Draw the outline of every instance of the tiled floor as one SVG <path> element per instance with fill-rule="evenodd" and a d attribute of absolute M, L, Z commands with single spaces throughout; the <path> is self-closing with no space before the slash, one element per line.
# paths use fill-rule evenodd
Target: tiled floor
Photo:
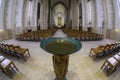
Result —
<path fill-rule="evenodd" d="M 15 62 L 16 65 L 20 71 L 14 75 L 13 79 L 10 79 L 0 71 L 0 80 L 54 80 L 55 78 L 55 76 L 52 63 L 52 54 L 50 54 L 46 52 L 40 48 L 40 42 L 35 42 L 19 41 L 15 40 L 11 39 L 13 40 L 6 40 L 2 42 L 16 45 L 20 45 L 20 46 L 25 48 L 29 48 L 31 56 L 31 58 L 27 58 L 29 59 L 25 62 L 22 60 L 18 60 L 15 58 L 10 57 L 6 56 L 7 57 Z M 69 66 L 67 75 L 67 79 L 70 80 L 120 80 L 119 75 L 120 77 L 120 69 L 116 69 L 118 70 L 113 73 L 113 74 L 108 77 L 105 74 L 100 68 L 105 60 L 105 58 L 97 61 L 94 61 L 88 56 L 91 48 L 99 46 L 101 44 L 103 44 L 115 42 L 115 41 L 105 39 L 101 41 L 85 41 L 81 42 L 83 46 L 82 49 L 74 54 L 71 54 L 69 60 Z"/>

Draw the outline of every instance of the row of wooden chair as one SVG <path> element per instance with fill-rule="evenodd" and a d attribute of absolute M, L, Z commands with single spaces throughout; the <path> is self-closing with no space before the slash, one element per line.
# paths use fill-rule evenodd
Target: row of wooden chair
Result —
<path fill-rule="evenodd" d="M 101 40 L 105 37 L 103 35 L 99 34 L 86 31 L 82 31 L 70 29 L 62 29 L 64 33 L 65 32 L 67 35 L 67 36 L 75 38 L 81 41 L 90 41 L 97 40 Z"/>
<path fill-rule="evenodd" d="M 33 31 L 25 33 L 19 34 L 15 36 L 16 39 L 22 41 L 39 41 L 46 38 L 52 37 L 56 30 L 57 29 L 49 29 L 47 30 L 41 30 Z"/>
<path fill-rule="evenodd" d="M 107 75 L 108 76 L 114 72 L 120 64 L 120 52 L 111 57 L 106 60 L 105 61 L 102 66 L 101 68 L 104 72 L 105 70 L 105 72 Z"/>
<path fill-rule="evenodd" d="M 11 71 L 12 73 L 14 69 L 14 71 L 19 71 L 15 64 L 14 63 L 14 62 L 8 59 L 1 55 L 0 56 L 0 68 L 4 74 L 5 73 L 8 77 L 12 78 Z"/>
<path fill-rule="evenodd" d="M 91 58 L 92 56 L 95 61 L 97 58 L 101 58 L 108 55 L 112 54 L 120 50 L 120 43 L 111 43 L 113 44 L 100 45 L 99 46 L 95 48 L 91 48 L 89 55 Z"/>
<path fill-rule="evenodd" d="M 0 51 L 2 51 L 2 52 L 14 57 L 17 57 L 18 59 L 22 57 L 26 62 L 26 58 L 24 57 L 29 56 L 30 57 L 29 49 L 27 48 L 23 48 L 19 46 L 17 46 L 10 44 L 12 45 L 8 44 L 0 43 Z"/>

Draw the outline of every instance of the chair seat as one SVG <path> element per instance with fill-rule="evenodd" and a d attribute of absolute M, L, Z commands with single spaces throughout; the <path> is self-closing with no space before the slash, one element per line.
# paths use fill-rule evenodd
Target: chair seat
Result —
<path fill-rule="evenodd" d="M 5 60 L 0 63 L 0 64 L 3 68 L 7 68 L 11 63 L 12 61 L 8 59 L 5 59 Z"/>
<path fill-rule="evenodd" d="M 120 62 L 120 56 L 117 54 L 113 56 L 114 58 Z"/>
<path fill-rule="evenodd" d="M 106 60 L 113 66 L 116 66 L 118 63 L 118 61 L 114 58 L 112 57 Z"/>
<path fill-rule="evenodd" d="M 27 49 L 21 48 L 15 48 L 15 51 L 18 53 L 22 54 L 22 55 L 26 53 Z"/>
<path fill-rule="evenodd" d="M 11 78 L 12 78 L 11 74 L 11 70 L 14 70 L 19 71 L 15 65 L 14 62 L 6 58 L 7 59 L 3 60 L 0 64 L 0 67 L 5 74 Z"/>
<path fill-rule="evenodd" d="M 117 53 L 120 57 L 120 52 L 118 53 Z"/>
<path fill-rule="evenodd" d="M 103 52 L 100 48 L 94 48 L 92 49 L 95 54 L 97 54 Z"/>
<path fill-rule="evenodd" d="M 114 57 L 110 57 L 112 58 L 107 59 L 104 63 L 101 68 L 102 70 L 104 68 L 105 71 L 106 69 L 107 75 L 108 76 L 115 71 L 117 67 L 119 64 L 119 63 Z"/>
<path fill-rule="evenodd" d="M 18 55 L 22 56 L 25 61 L 26 61 L 25 56 L 29 55 L 30 56 L 29 50 L 28 49 L 19 47 L 20 48 L 15 48 L 15 51 L 17 55 L 18 53 L 17 57 Z"/>
<path fill-rule="evenodd" d="M 0 56 L 0 62 L 1 62 L 6 58 L 4 56 Z"/>

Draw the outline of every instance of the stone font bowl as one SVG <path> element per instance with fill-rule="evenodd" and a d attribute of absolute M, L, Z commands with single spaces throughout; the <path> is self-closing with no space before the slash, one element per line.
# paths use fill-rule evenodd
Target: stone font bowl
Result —
<path fill-rule="evenodd" d="M 57 55 L 62 55 L 71 54 L 76 52 L 82 48 L 82 43 L 81 45 L 80 41 L 77 40 L 72 38 L 66 37 L 57 37 L 55 38 L 51 38 L 45 39 L 41 41 L 40 47 L 49 53 Z"/>

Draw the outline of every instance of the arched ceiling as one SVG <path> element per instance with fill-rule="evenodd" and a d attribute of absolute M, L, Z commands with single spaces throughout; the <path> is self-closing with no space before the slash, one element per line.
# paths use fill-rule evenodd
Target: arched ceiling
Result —
<path fill-rule="evenodd" d="M 59 16 L 63 16 L 65 13 L 65 6 L 59 3 L 59 4 L 54 7 L 54 14 Z"/>
<path fill-rule="evenodd" d="M 56 25 L 57 27 L 59 22 L 62 24 L 58 26 L 61 27 L 64 25 L 66 13 L 66 9 L 65 5 L 61 3 L 57 3 L 53 8 L 53 13 L 55 25 Z M 58 18 L 61 18 L 61 21 L 58 21 Z"/>
<path fill-rule="evenodd" d="M 64 4 L 66 7 L 67 8 L 68 8 L 70 1 L 71 0 L 50 0 L 51 5 L 50 3 L 51 7 L 51 8 L 60 2 Z"/>

